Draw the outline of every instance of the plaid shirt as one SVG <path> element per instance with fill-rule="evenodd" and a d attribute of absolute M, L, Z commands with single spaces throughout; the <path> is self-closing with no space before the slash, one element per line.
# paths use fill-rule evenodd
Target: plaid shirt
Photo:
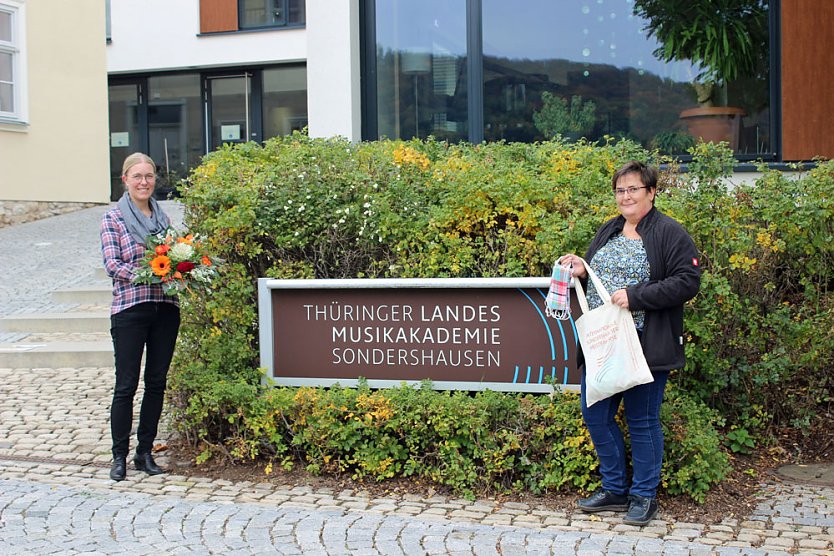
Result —
<path fill-rule="evenodd" d="M 138 304 L 146 302 L 165 302 L 178 305 L 177 296 L 165 296 L 161 285 L 133 284 L 134 270 L 144 256 L 146 249 L 144 244 L 137 243 L 128 230 L 120 210 L 117 206 L 105 213 L 100 226 L 101 246 L 105 271 L 113 280 L 113 298 L 110 313 L 115 314 Z"/>

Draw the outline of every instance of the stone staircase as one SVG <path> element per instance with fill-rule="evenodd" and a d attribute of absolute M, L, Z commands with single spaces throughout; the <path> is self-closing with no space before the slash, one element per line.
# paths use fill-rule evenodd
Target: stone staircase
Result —
<path fill-rule="evenodd" d="M 0 334 L 13 336 L 13 341 L 0 344 L 0 368 L 65 368 L 112 367 L 114 363 L 112 344 L 109 332 L 110 323 L 109 310 L 112 295 L 110 281 L 101 268 L 94 271 L 92 279 L 82 286 L 51 291 L 51 304 L 61 308 L 60 312 L 45 312 L 9 315 L 0 319 Z"/>

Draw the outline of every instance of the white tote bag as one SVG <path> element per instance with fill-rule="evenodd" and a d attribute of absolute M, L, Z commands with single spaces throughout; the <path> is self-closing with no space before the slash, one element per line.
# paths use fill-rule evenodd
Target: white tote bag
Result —
<path fill-rule="evenodd" d="M 653 381 L 653 377 L 645 359 L 631 312 L 611 302 L 610 294 L 606 290 L 601 281 L 585 260 L 583 265 L 604 304 L 590 311 L 585 294 L 578 278 L 574 281 L 577 298 L 583 313 L 575 322 L 576 327 L 585 360 L 586 403 L 589 407 L 598 401 L 641 384 L 645 384 Z"/>

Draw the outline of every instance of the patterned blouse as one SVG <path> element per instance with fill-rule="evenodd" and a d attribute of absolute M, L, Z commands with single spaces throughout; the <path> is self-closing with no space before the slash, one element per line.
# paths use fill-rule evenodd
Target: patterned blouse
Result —
<path fill-rule="evenodd" d="M 641 239 L 629 239 L 620 233 L 613 237 L 595 253 L 589 264 L 594 270 L 610 294 L 619 289 L 649 280 L 650 274 L 650 268 L 645 248 Z M 589 279 L 587 291 L 588 306 L 591 310 L 603 304 L 593 284 Z M 636 310 L 632 312 L 637 330 L 642 330 L 645 318 L 645 310 Z"/>

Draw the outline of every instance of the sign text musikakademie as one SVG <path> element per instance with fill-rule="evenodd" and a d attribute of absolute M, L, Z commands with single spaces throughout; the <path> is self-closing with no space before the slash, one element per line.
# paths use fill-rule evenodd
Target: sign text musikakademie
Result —
<path fill-rule="evenodd" d="M 489 347 L 501 345 L 499 322 L 501 318 L 499 305 L 453 305 L 365 304 L 359 305 L 345 304 L 334 301 L 328 304 L 303 304 L 307 321 L 330 322 L 331 361 L 332 365 L 423 365 L 461 367 L 500 367 L 501 351 Z M 374 347 L 363 347 L 363 343 Z"/>

